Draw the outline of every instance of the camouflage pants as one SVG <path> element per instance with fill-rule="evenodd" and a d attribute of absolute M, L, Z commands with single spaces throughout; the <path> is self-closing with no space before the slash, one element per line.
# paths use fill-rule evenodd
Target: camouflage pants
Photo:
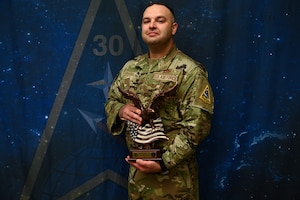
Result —
<path fill-rule="evenodd" d="M 132 167 L 130 169 L 128 191 L 128 199 L 131 200 L 199 200 L 198 176 L 196 164 L 190 163 L 184 163 L 164 173 L 156 174 L 146 174 L 139 171 Z"/>

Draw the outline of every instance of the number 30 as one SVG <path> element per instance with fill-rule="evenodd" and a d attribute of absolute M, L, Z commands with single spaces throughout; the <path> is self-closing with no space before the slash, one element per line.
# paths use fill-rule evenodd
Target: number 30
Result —
<path fill-rule="evenodd" d="M 122 54 L 124 46 L 122 37 L 118 35 L 113 35 L 109 38 L 108 45 L 107 47 L 107 38 L 103 35 L 95 35 L 93 41 L 96 42 L 98 47 L 97 48 L 93 48 L 93 53 L 97 56 L 102 56 L 106 55 L 109 50 L 109 53 L 114 56 L 118 56 Z"/>

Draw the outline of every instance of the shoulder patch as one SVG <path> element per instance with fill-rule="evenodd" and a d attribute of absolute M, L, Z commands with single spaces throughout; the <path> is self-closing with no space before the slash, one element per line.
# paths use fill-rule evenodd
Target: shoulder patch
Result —
<path fill-rule="evenodd" d="M 210 92 L 209 86 L 207 84 L 199 97 L 201 100 L 208 104 L 211 104 L 212 102 L 211 97 L 212 99 Z"/>
<path fill-rule="evenodd" d="M 211 87 L 206 78 L 202 78 L 195 90 L 196 89 L 195 99 L 193 103 L 193 106 L 198 107 L 201 109 L 208 111 L 209 113 L 213 113 L 214 107 L 214 98 L 213 93 Z"/>

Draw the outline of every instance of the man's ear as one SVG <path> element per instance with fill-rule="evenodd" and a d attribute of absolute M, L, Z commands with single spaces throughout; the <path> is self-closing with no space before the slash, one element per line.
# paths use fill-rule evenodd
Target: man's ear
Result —
<path fill-rule="evenodd" d="M 175 21 L 172 25 L 172 35 L 175 35 L 177 31 L 178 25 Z"/>

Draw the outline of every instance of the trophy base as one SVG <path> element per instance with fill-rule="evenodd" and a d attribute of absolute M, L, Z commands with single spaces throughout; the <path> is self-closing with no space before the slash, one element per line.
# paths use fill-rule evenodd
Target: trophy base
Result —
<path fill-rule="evenodd" d="M 158 161 L 162 160 L 161 156 L 161 152 L 160 149 L 133 149 L 131 150 L 130 151 L 130 156 L 129 161 L 136 161 L 136 159 L 141 159 L 150 161 Z"/>

